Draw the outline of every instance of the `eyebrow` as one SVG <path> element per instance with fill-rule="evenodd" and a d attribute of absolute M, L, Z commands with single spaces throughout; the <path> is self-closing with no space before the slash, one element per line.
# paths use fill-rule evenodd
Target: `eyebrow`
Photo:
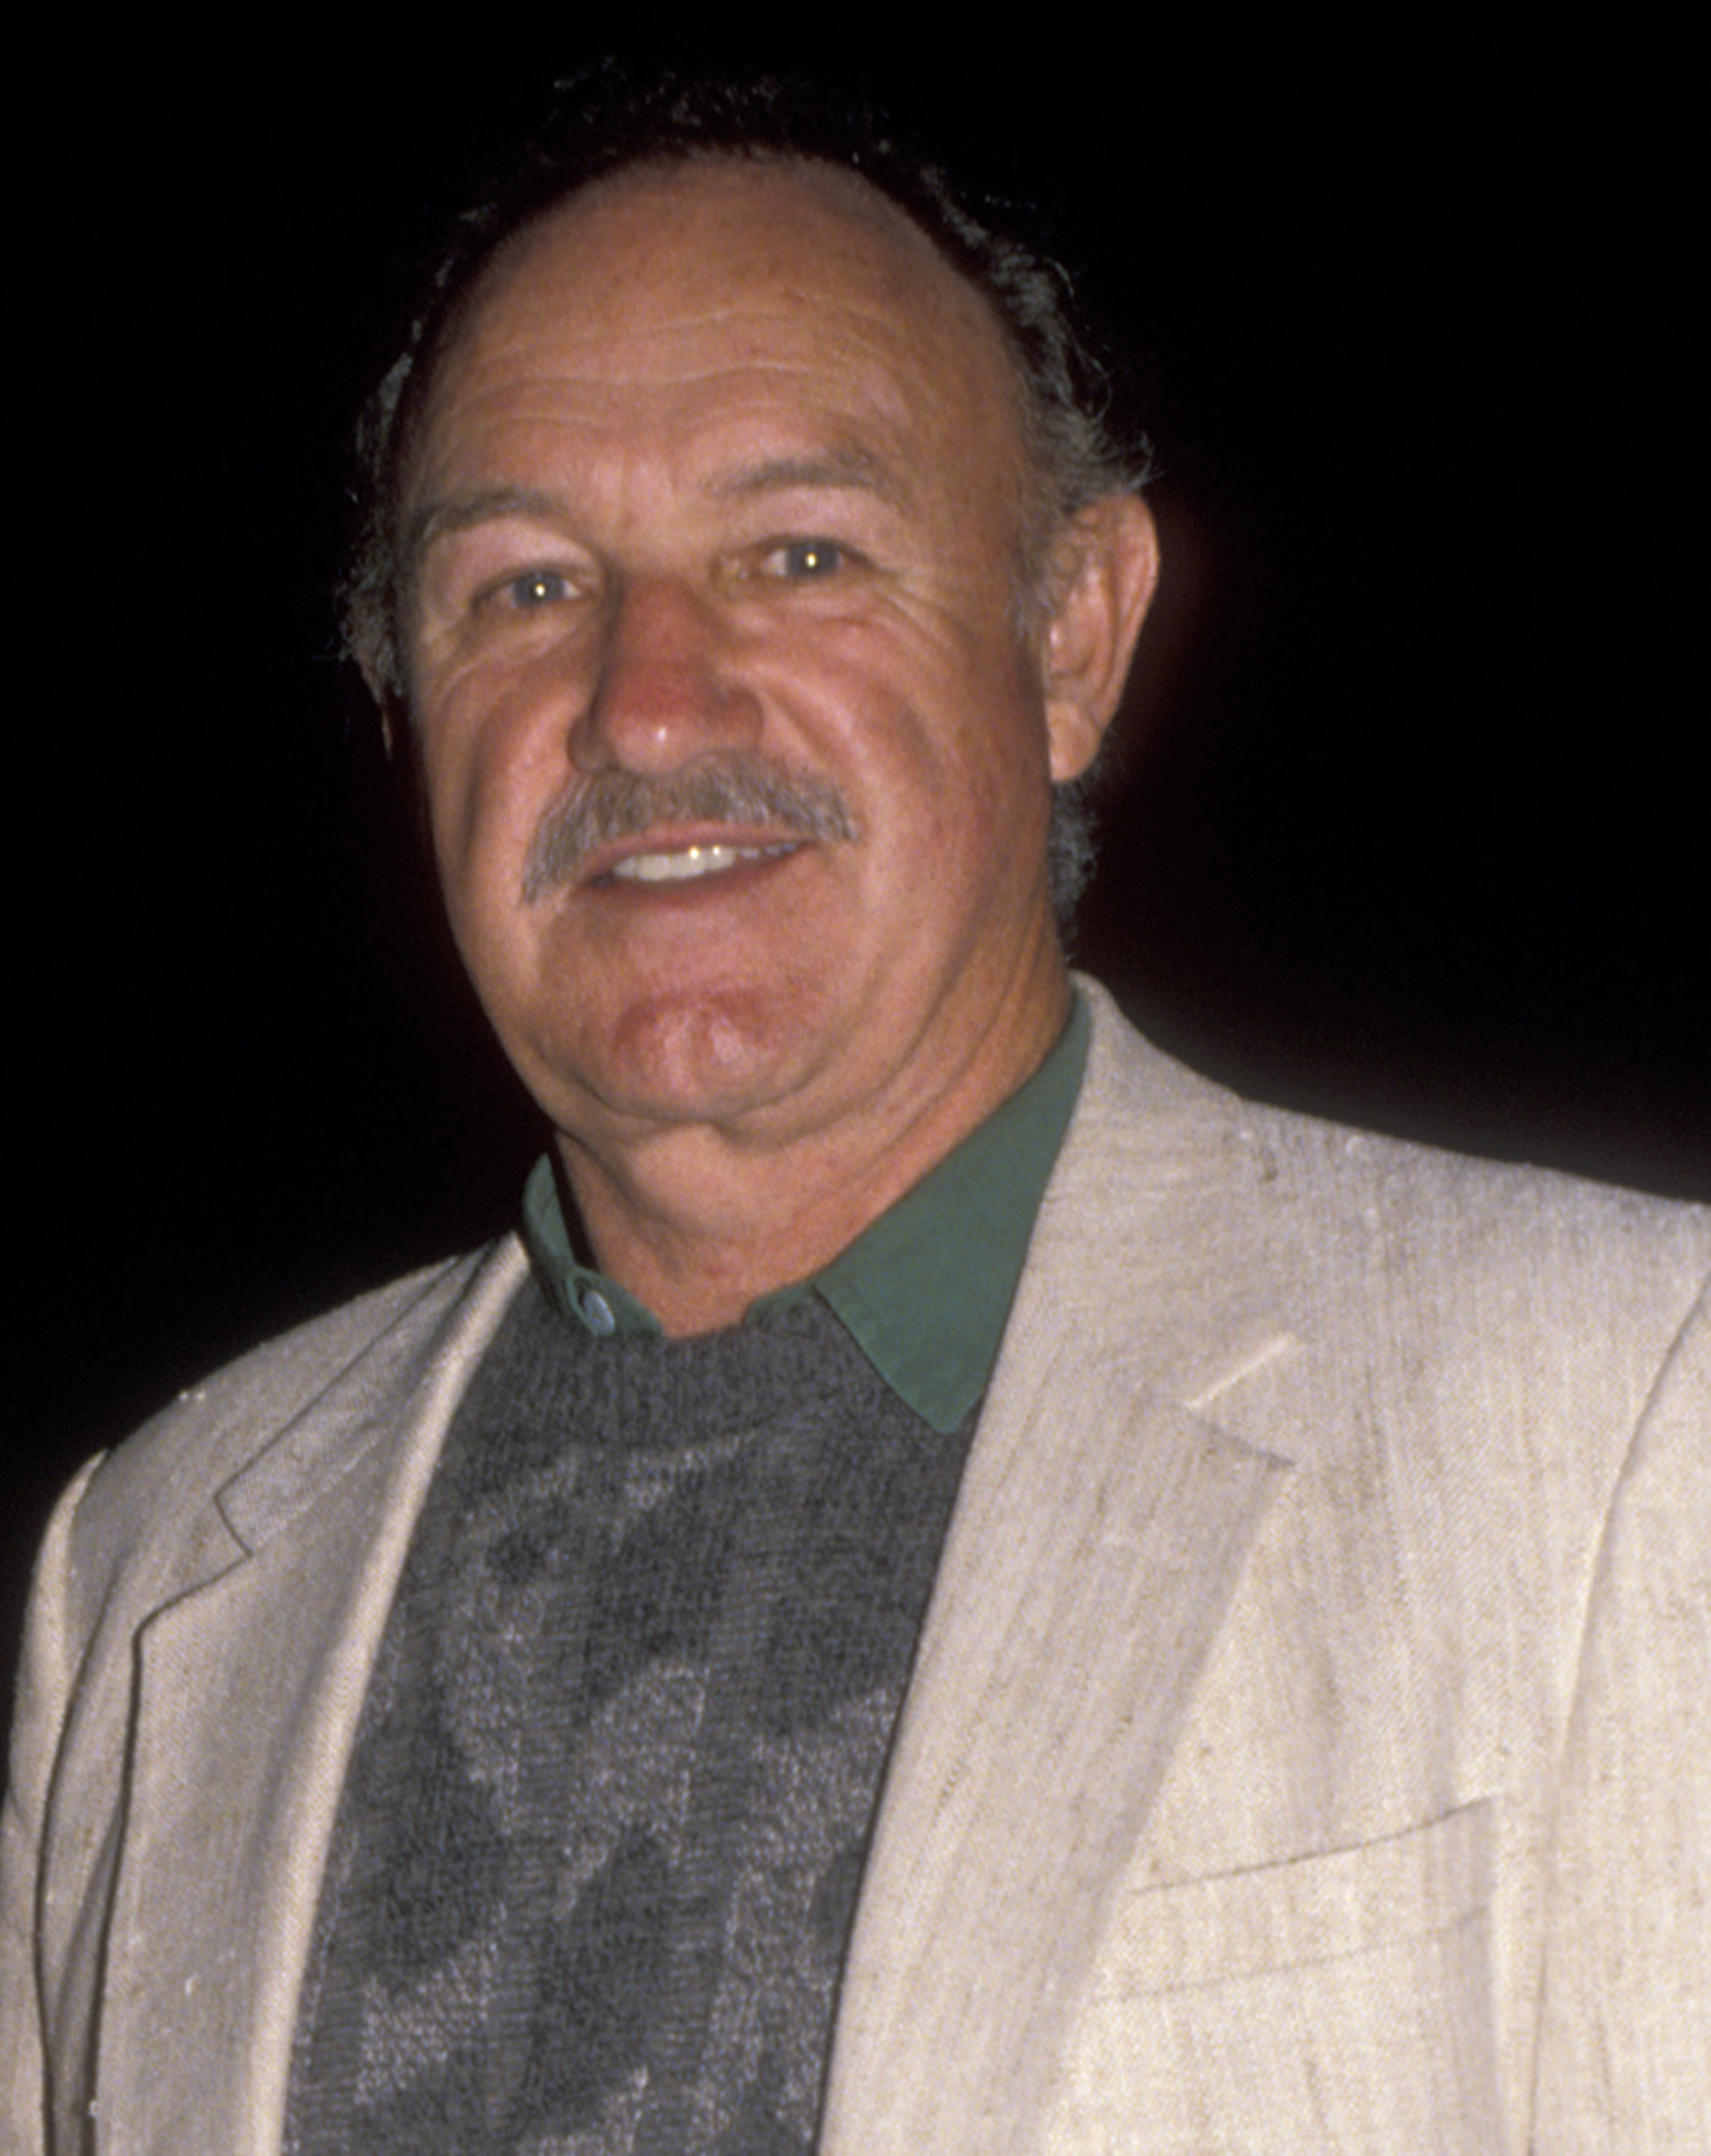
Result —
<path fill-rule="evenodd" d="M 900 506 L 903 491 L 895 475 L 885 463 L 865 447 L 853 444 L 828 451 L 799 457 L 784 456 L 738 469 L 721 477 L 713 486 L 714 494 L 727 498 L 742 498 L 798 489 L 846 489 L 869 492 L 892 506 Z"/>
<path fill-rule="evenodd" d="M 505 486 L 470 490 L 426 501 L 414 512 L 406 526 L 402 559 L 414 570 L 427 552 L 439 538 L 479 524 L 516 515 L 550 522 L 559 521 L 563 507 L 552 495 L 542 490 L 525 487 Z"/>
<path fill-rule="evenodd" d="M 722 475 L 711 489 L 720 498 L 742 499 L 799 489 L 844 489 L 868 492 L 892 506 L 902 506 L 902 490 L 889 467 L 865 447 L 853 444 L 823 453 L 771 459 Z M 403 560 L 412 571 L 440 538 L 482 523 L 518 515 L 553 523 L 563 515 L 563 506 L 551 493 L 529 487 L 508 485 L 467 490 L 424 502 L 409 518 L 404 534 Z"/>

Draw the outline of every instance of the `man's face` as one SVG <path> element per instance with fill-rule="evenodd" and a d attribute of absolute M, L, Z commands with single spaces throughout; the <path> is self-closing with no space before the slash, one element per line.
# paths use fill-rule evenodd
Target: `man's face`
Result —
<path fill-rule="evenodd" d="M 692 1123 L 765 1144 L 907 1122 L 1006 1054 L 1023 1076 L 1061 1020 L 1065 991 L 1045 885 L 1049 778 L 1072 775 L 1093 744 L 1050 738 L 1037 640 L 1019 629 L 1015 574 L 1024 479 L 1011 375 L 985 306 L 904 218 L 853 177 L 817 167 L 721 163 L 634 174 L 576 198 L 503 254 L 436 379 L 405 495 L 418 537 L 406 622 L 408 669 L 438 862 L 456 940 L 507 1052 L 554 1123 L 595 1150 Z"/>

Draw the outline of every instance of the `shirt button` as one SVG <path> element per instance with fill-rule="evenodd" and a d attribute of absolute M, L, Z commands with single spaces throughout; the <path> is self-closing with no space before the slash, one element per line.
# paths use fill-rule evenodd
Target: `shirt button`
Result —
<path fill-rule="evenodd" d="M 584 1296 L 582 1307 L 584 1321 L 590 1331 L 598 1337 L 608 1337 L 615 1332 L 617 1322 L 612 1308 L 606 1298 L 597 1291 L 590 1291 Z"/>

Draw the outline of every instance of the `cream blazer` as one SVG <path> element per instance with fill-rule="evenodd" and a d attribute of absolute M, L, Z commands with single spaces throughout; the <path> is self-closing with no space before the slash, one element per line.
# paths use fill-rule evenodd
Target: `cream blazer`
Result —
<path fill-rule="evenodd" d="M 1706 1215 L 1626 1193 L 1440 1155 L 1246 1103 L 1154 1051 L 1087 983 L 1095 1019 L 1087 1081 L 1042 1209 L 945 1550 L 861 1893 L 831 2062 L 823 2156 L 1682 2156 L 1711 2148 L 1711 1394 Z M 511 1241 L 351 1306 L 222 1373 L 80 1479 L 61 1507 L 41 1558 L 4 1824 L 4 2148 L 156 2156 L 271 2156 L 278 2146 L 295 2002 L 342 1774 L 392 1590 L 449 1417 L 526 1266 Z"/>

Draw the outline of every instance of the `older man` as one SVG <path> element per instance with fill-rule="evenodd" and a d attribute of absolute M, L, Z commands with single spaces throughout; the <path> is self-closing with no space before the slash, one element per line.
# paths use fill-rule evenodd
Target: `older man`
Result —
<path fill-rule="evenodd" d="M 470 226 L 378 411 L 373 517 L 354 609 L 362 660 L 421 786 L 453 931 L 496 1030 L 556 1134 L 516 1240 L 358 1302 L 222 1373 L 79 1481 L 43 1555 L 6 1821 L 6 2120 L 18 2147 L 166 2152 L 1491 2152 L 1689 2148 L 1708 2104 L 1707 1548 L 1705 1219 L 1683 1209 L 1427 1154 L 1246 1104 L 1158 1055 L 1063 962 L 1052 911 L 1052 793 L 1087 769 L 1116 705 L 1155 574 L 1150 518 L 1074 393 L 1068 335 L 1048 273 L 888 152 L 863 158 L 762 99 L 645 100 Z"/>

